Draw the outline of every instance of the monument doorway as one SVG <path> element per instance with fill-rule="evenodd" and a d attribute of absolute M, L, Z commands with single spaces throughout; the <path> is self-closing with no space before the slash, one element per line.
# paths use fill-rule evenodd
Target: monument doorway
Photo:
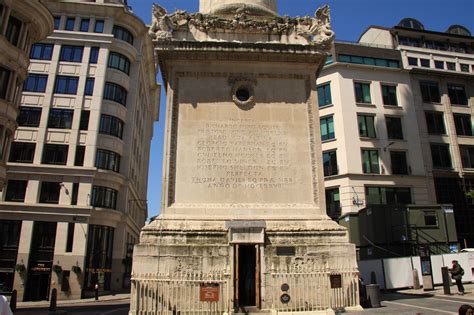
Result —
<path fill-rule="evenodd" d="M 235 298 L 237 308 L 244 307 L 255 307 L 260 308 L 260 254 L 259 245 L 253 244 L 235 244 L 235 251 Z"/>

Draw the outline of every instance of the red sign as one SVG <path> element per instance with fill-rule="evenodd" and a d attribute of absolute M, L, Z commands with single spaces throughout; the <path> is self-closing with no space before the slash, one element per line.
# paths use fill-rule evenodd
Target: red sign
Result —
<path fill-rule="evenodd" d="M 200 301 L 203 302 L 218 302 L 219 300 L 219 284 L 207 283 L 209 284 L 201 284 L 200 287 Z"/>

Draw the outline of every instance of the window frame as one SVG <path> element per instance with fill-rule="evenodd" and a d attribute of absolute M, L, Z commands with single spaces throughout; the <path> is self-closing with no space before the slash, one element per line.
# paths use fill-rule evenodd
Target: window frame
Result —
<path fill-rule="evenodd" d="M 468 104 L 468 100 L 465 86 L 460 84 L 455 84 L 449 83 L 447 84 L 448 96 L 452 105 L 463 106 L 467 106 Z"/>
<path fill-rule="evenodd" d="M 100 51 L 100 47 L 95 47 L 95 46 L 90 48 L 89 59 L 89 64 L 97 64 L 98 62 L 99 55 Z"/>
<path fill-rule="evenodd" d="M 410 168 L 408 164 L 408 160 L 407 151 L 395 150 L 390 150 L 391 171 L 392 176 L 393 175 L 408 175 L 410 172 Z M 403 161 L 402 165 L 395 165 L 394 161 Z M 400 156 L 395 158 L 397 159 L 394 159 L 394 155 L 398 155 Z M 403 154 L 403 158 L 399 158 L 402 156 Z"/>
<path fill-rule="evenodd" d="M 104 87 L 103 99 L 106 100 L 112 101 L 122 105 L 126 107 L 127 100 L 128 96 L 128 91 L 122 86 L 116 83 L 108 81 L 106 81 Z"/>
<path fill-rule="evenodd" d="M 362 148 L 361 150 L 362 164 L 362 172 L 365 174 L 380 174 L 381 169 L 380 160 L 380 154 L 378 149 L 374 148 Z M 368 158 L 366 161 L 366 157 Z"/>
<path fill-rule="evenodd" d="M 456 135 L 459 136 L 465 136 L 472 137 L 473 135 L 472 118 L 471 114 L 467 114 L 453 113 L 453 118 L 455 125 Z"/>
<path fill-rule="evenodd" d="M 376 116 L 373 114 L 359 113 L 357 114 L 357 118 L 359 133 L 359 137 L 361 138 L 372 139 L 376 139 L 377 137 L 376 124 L 376 120 L 375 122 Z M 367 122 L 370 117 L 372 121 L 372 125 L 368 124 Z M 372 127 L 371 131 L 368 127 Z"/>
<path fill-rule="evenodd" d="M 67 31 L 74 31 L 75 29 L 75 27 L 76 17 L 66 17 L 66 22 L 64 26 L 64 30 Z M 72 26 L 71 28 L 70 22 L 72 22 Z"/>
<path fill-rule="evenodd" d="M 36 143 L 32 142 L 19 142 L 16 141 L 12 142 L 10 151 L 9 162 L 14 163 L 21 163 L 32 164 L 34 161 L 36 147 Z"/>
<path fill-rule="evenodd" d="M 128 76 L 130 75 L 131 62 L 129 58 L 122 54 L 117 52 L 111 51 L 110 50 L 107 66 L 110 69 L 114 69 L 120 71 L 124 73 Z"/>
<path fill-rule="evenodd" d="M 436 82 L 430 81 L 420 81 L 420 89 L 423 103 L 431 103 L 440 104 L 441 102 L 441 96 L 439 86 L 440 85 Z"/>
<path fill-rule="evenodd" d="M 427 131 L 429 135 L 446 135 L 446 125 L 445 121 L 444 112 L 436 111 L 425 111 L 425 120 L 427 128 Z"/>
<path fill-rule="evenodd" d="M 332 105 L 331 82 L 327 82 L 322 84 L 317 87 L 318 101 L 319 108 L 320 108 Z"/>
<path fill-rule="evenodd" d="M 91 195 L 91 206 L 94 207 L 104 208 L 111 209 L 115 210 L 117 205 L 118 191 L 114 189 L 109 187 L 93 185 Z"/>
<path fill-rule="evenodd" d="M 69 145 L 65 144 L 57 144 L 45 143 L 43 149 L 42 164 L 51 165 L 67 165 L 68 157 Z"/>
<path fill-rule="evenodd" d="M 10 15 L 7 23 L 7 27 L 4 35 L 6 40 L 12 44 L 14 46 L 18 46 L 22 31 L 23 26 L 23 22 L 18 18 L 12 15 Z"/>
<path fill-rule="evenodd" d="M 330 115 L 326 116 L 320 117 L 320 123 L 321 141 L 325 142 L 327 141 L 331 141 L 335 139 L 336 139 L 335 132 L 334 116 L 333 115 Z M 323 126 L 326 126 L 326 130 L 323 130 Z M 332 133 L 331 130 L 331 125 L 332 127 Z M 325 122 L 323 125 L 323 121 Z M 328 136 L 323 136 L 326 135 Z"/>
<path fill-rule="evenodd" d="M 120 169 L 121 155 L 113 151 L 98 148 L 96 154 L 96 156 L 95 167 L 102 170 L 112 171 L 118 173 L 120 173 Z"/>
<path fill-rule="evenodd" d="M 82 32 L 89 32 L 90 26 L 90 18 L 81 18 L 80 23 L 79 31 Z"/>
<path fill-rule="evenodd" d="M 121 139 L 123 138 L 123 133 L 125 122 L 119 118 L 115 116 L 105 114 L 101 114 L 99 126 L 99 133 L 109 135 Z"/>
<path fill-rule="evenodd" d="M 126 28 L 122 26 L 118 25 L 114 25 L 113 28 L 112 33 L 114 37 L 115 38 L 122 41 L 126 42 L 131 45 L 133 46 L 134 42 L 134 37 L 132 33 Z"/>
<path fill-rule="evenodd" d="M 55 83 L 53 93 L 55 94 L 76 95 L 77 95 L 78 84 L 79 82 L 79 77 L 75 76 L 56 75 Z"/>
<path fill-rule="evenodd" d="M 2 99 L 6 100 L 8 95 L 12 71 L 6 68 L 0 66 L 0 99 Z"/>
<path fill-rule="evenodd" d="M 32 60 L 45 60 L 49 61 L 52 60 L 52 56 L 54 49 L 54 44 L 44 43 L 36 43 L 32 45 L 30 52 L 29 58 Z"/>
<path fill-rule="evenodd" d="M 91 77 L 87 77 L 86 80 L 85 88 L 84 93 L 85 96 L 93 96 L 95 82 L 95 78 Z"/>
<path fill-rule="evenodd" d="M 40 185 L 40 190 L 39 201 L 37 202 L 44 204 L 59 204 L 60 191 L 61 187 L 59 182 L 51 182 L 43 181 Z"/>
<path fill-rule="evenodd" d="M 73 120 L 74 116 L 74 110 L 70 109 L 51 108 L 49 113 L 48 116 L 48 121 L 47 128 L 56 129 L 71 129 L 72 127 Z"/>
<path fill-rule="evenodd" d="M 366 205 L 390 205 L 411 204 L 413 201 L 412 190 L 410 187 L 396 186 L 365 186 L 365 191 Z M 369 190 L 378 190 L 377 196 L 378 202 L 374 203 L 370 199 L 371 194 L 369 194 Z M 403 193 L 405 194 L 408 192 L 410 200 L 408 200 L 405 202 L 398 202 Z M 389 202 L 388 197 L 390 196 L 389 191 L 393 197 L 394 203 Z"/>
<path fill-rule="evenodd" d="M 93 32 L 96 33 L 104 33 L 105 21 L 101 19 L 96 19 L 94 24 L 94 28 Z"/>
<path fill-rule="evenodd" d="M 398 86 L 395 84 L 393 84 L 381 83 L 382 98 L 384 106 L 392 106 L 397 107 L 399 106 L 398 97 Z M 392 89 L 393 87 L 394 91 L 389 91 L 386 89 Z"/>
<path fill-rule="evenodd" d="M 337 150 L 329 150 L 323 152 L 323 171 L 324 177 L 338 175 L 338 167 L 337 154 Z M 327 161 L 326 157 L 328 157 Z"/>
<path fill-rule="evenodd" d="M 362 104 L 366 105 L 369 104 L 369 105 L 373 104 L 372 100 L 371 89 L 371 83 L 367 82 L 361 82 L 357 81 L 355 82 L 354 83 L 354 88 L 355 98 L 356 104 Z M 364 92 L 368 92 L 367 96 Z"/>
<path fill-rule="evenodd" d="M 29 74 L 23 84 L 23 92 L 41 93 L 45 93 L 46 91 L 48 80 L 48 75 L 46 74 L 29 73 Z M 33 86 L 32 85 L 30 89 L 30 84 L 34 85 Z"/>
<path fill-rule="evenodd" d="M 83 58 L 84 46 L 68 45 L 62 45 L 61 47 L 59 61 L 64 62 L 68 62 L 81 63 Z"/>
<path fill-rule="evenodd" d="M 432 165 L 433 169 L 452 169 L 453 167 L 452 160 L 452 156 L 450 148 L 450 145 L 445 143 L 430 143 L 430 148 L 432 161 Z M 447 149 L 445 150 L 447 151 L 443 152 L 442 152 L 441 148 Z"/>
<path fill-rule="evenodd" d="M 459 147 L 462 165 L 463 169 L 474 169 L 474 146 L 466 145 L 460 145 Z"/>
<path fill-rule="evenodd" d="M 12 202 L 23 202 L 25 201 L 27 186 L 28 188 L 28 180 L 23 180 L 9 179 L 7 182 L 5 196 L 5 201 Z M 11 189 L 15 188 L 15 190 Z"/>
<path fill-rule="evenodd" d="M 385 116 L 386 125 L 387 133 L 387 138 L 390 140 L 404 140 L 404 138 L 402 116 Z M 398 121 L 399 123 L 395 124 L 394 121 Z"/>

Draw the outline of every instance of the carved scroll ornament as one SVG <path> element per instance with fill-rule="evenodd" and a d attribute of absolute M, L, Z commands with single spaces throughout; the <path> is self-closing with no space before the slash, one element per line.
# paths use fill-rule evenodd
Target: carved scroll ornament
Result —
<path fill-rule="evenodd" d="M 330 9 L 328 5 L 323 6 L 316 11 L 314 17 L 298 17 L 294 18 L 287 16 L 279 17 L 275 17 L 265 20 L 257 20 L 248 15 L 249 12 L 243 7 L 236 10 L 233 18 L 228 18 L 214 15 L 199 13 L 195 13 L 191 14 L 181 10 L 169 15 L 165 9 L 157 4 L 153 4 L 153 14 L 152 23 L 149 30 L 150 36 L 154 39 L 160 41 L 173 39 L 172 34 L 175 31 L 190 31 L 192 28 L 204 33 L 219 32 L 244 32 L 265 34 L 295 36 L 304 38 L 309 45 L 317 45 L 323 48 L 330 47 L 335 36 L 330 24 Z"/>

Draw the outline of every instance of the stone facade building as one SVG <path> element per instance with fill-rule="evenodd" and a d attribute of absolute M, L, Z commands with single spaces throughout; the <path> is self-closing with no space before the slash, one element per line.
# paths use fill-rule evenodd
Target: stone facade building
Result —
<path fill-rule="evenodd" d="M 58 289 L 58 299 L 75 299 L 91 295 L 97 283 L 101 292 L 117 291 L 129 288 L 132 251 L 147 217 L 147 189 L 150 143 L 153 133 L 153 123 L 158 119 L 160 86 L 156 84 L 156 74 L 151 40 L 147 33 L 148 29 L 123 1 L 113 0 L 93 1 L 45 1 L 54 16 L 54 33 L 41 43 L 33 45 L 30 55 L 32 60 L 20 100 L 18 126 L 9 155 L 7 183 L 0 206 L 0 231 L 8 231 L 10 261 L 0 274 L 6 290 L 17 289 L 20 302 L 47 299 L 52 288 Z M 6 249 L 2 247 L 0 257 L 4 257 Z"/>
<path fill-rule="evenodd" d="M 318 80 L 318 86 L 325 179 L 327 214 L 336 220 L 342 215 L 346 221 L 355 213 L 367 207 L 406 205 L 423 208 L 425 224 L 437 229 L 444 218 L 438 218 L 436 209 L 444 208 L 449 213 L 453 210 L 456 218 L 457 238 L 442 242 L 454 245 L 459 241 L 462 247 L 473 247 L 472 219 L 472 202 L 465 195 L 472 187 L 472 161 L 474 141 L 472 130 L 472 109 L 474 97 L 474 39 L 468 30 L 461 26 L 454 25 L 445 32 L 426 31 L 421 23 L 413 19 L 405 19 L 393 28 L 371 27 L 364 32 L 357 43 L 336 42 L 329 58 Z"/>
<path fill-rule="evenodd" d="M 3 188 L 6 180 L 6 164 L 8 157 L 8 151 L 17 125 L 16 120 L 18 113 L 18 106 L 20 102 L 21 87 L 27 75 L 28 69 L 30 48 L 32 44 L 43 39 L 53 31 L 53 23 L 52 16 L 44 4 L 38 0 L 27 0 L 23 1 L 7 0 L 0 0 L 0 7 L 0 123 L 0 188 Z"/>

